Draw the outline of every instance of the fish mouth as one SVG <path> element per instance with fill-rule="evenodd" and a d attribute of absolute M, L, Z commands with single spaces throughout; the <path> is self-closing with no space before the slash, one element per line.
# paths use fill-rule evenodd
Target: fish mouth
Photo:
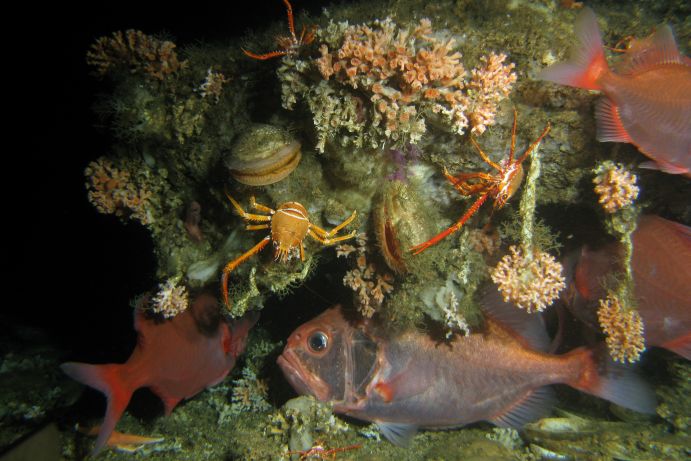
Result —
<path fill-rule="evenodd" d="M 287 380 L 298 394 L 305 395 L 311 395 L 321 401 L 329 401 L 329 388 L 322 380 L 315 376 L 304 368 L 294 351 L 289 350 L 286 350 L 278 357 L 277 362 Z"/>

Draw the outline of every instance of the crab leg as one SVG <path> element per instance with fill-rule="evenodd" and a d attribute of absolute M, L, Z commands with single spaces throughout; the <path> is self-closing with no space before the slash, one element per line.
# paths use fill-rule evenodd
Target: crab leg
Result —
<path fill-rule="evenodd" d="M 243 219 L 250 221 L 266 222 L 271 221 L 272 217 L 269 216 L 247 213 L 241 206 L 226 190 L 225 193 L 227 197 L 231 202 L 238 213 Z"/>
<path fill-rule="evenodd" d="M 221 281 L 222 285 L 222 292 L 225 305 L 230 308 L 228 289 L 228 282 L 230 273 L 238 266 L 249 258 L 263 249 L 268 244 L 272 237 L 267 236 L 252 248 L 239 257 L 229 263 L 224 267 Z"/>
<path fill-rule="evenodd" d="M 353 231 L 347 235 L 335 237 L 328 236 L 324 236 L 320 235 L 312 229 L 309 229 L 307 234 L 314 239 L 325 245 L 330 245 L 355 237 L 357 231 Z"/>
<path fill-rule="evenodd" d="M 356 216 L 356 211 L 354 211 L 349 217 L 340 224 L 335 227 L 329 231 L 326 231 L 318 226 L 312 224 L 311 229 L 316 234 L 326 239 L 328 239 L 353 221 Z"/>
<path fill-rule="evenodd" d="M 242 48 L 242 50 L 246 56 L 259 60 L 267 60 L 275 57 L 287 55 L 287 51 L 278 50 L 271 52 L 263 54 L 256 54 L 252 52 Z"/>
<path fill-rule="evenodd" d="M 476 193 L 483 193 L 488 188 L 484 183 L 470 184 L 466 184 L 466 181 L 473 179 L 480 179 L 488 184 L 492 184 L 494 181 L 494 177 L 486 173 L 481 172 L 467 173 L 461 173 L 455 176 L 450 175 L 445 167 L 443 174 L 446 178 L 459 193 L 466 196 L 475 194 Z"/>
<path fill-rule="evenodd" d="M 414 254 L 418 254 L 437 243 L 449 235 L 459 230 L 472 215 L 479 209 L 489 196 L 489 193 L 485 193 L 479 197 L 459 220 L 451 226 L 424 243 L 414 246 L 410 250 Z"/>
<path fill-rule="evenodd" d="M 256 198 L 253 196 L 251 196 L 250 201 L 250 205 L 253 209 L 261 211 L 267 213 L 271 215 L 275 214 L 275 210 L 267 206 L 260 204 L 256 202 Z"/>
<path fill-rule="evenodd" d="M 545 128 L 542 133 L 530 146 L 520 158 L 515 161 L 515 163 L 520 165 L 528 156 L 542 140 L 548 133 L 550 131 L 551 127 L 550 123 L 548 122 Z"/>
<path fill-rule="evenodd" d="M 295 33 L 293 13 L 292 9 L 292 5 L 290 4 L 289 0 L 283 0 L 285 5 L 286 5 L 287 13 L 288 24 L 289 30 L 293 39 L 293 43 L 297 43 L 297 38 Z"/>
<path fill-rule="evenodd" d="M 253 225 L 246 225 L 245 228 L 247 230 L 256 230 L 269 229 L 271 225 L 269 224 L 257 224 Z"/>
<path fill-rule="evenodd" d="M 491 160 L 484 152 L 479 145 L 471 135 L 470 139 L 472 143 L 476 148 L 483 161 L 495 169 L 500 172 L 502 172 L 502 170 L 501 166 Z"/>

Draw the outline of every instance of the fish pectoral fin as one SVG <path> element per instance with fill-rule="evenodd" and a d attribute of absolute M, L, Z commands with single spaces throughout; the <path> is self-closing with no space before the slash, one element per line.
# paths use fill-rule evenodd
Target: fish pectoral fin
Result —
<path fill-rule="evenodd" d="M 410 442 L 417 432 L 417 426 L 411 424 L 387 422 L 376 422 L 378 428 L 385 438 L 395 445 L 402 447 L 408 446 Z"/>
<path fill-rule="evenodd" d="M 499 427 L 506 427 L 519 428 L 529 422 L 539 419 L 549 413 L 554 403 L 555 399 L 554 393 L 551 388 L 546 386 L 531 391 L 515 402 L 505 411 L 498 415 L 488 420 Z"/>
<path fill-rule="evenodd" d="M 404 400 L 418 395 L 429 389 L 429 382 L 424 379 L 420 379 L 418 375 L 404 370 L 386 381 L 380 380 L 375 383 L 373 388 L 376 393 L 385 403 L 389 403 L 395 399 L 398 401 Z"/>

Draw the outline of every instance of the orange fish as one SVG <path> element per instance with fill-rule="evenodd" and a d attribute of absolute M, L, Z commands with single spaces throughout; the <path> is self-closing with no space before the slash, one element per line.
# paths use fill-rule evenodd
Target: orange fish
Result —
<path fill-rule="evenodd" d="M 606 62 L 601 34 L 594 11 L 586 7 L 577 18 L 575 27 L 578 43 L 573 49 L 569 61 L 545 68 L 537 78 L 575 87 L 604 92 L 596 107 L 597 139 L 603 141 L 632 143 L 654 162 L 645 162 L 642 167 L 658 169 L 671 174 L 682 174 L 691 178 L 691 59 L 680 54 L 669 26 L 664 25 L 648 38 L 635 41 L 614 73 Z"/>
<path fill-rule="evenodd" d="M 637 303 L 637 310 L 643 319 L 646 344 L 667 349 L 691 360 L 691 228 L 653 215 L 640 217 L 637 228 L 632 235 L 633 246 L 632 267 L 634 282 L 634 292 Z M 615 242 L 596 249 L 585 247 L 570 265 L 574 276 L 567 305 L 574 315 L 594 329 L 599 330 L 597 315 L 599 300 L 605 298 L 607 293 L 602 284 L 608 274 L 621 273 L 620 261 L 622 250 L 621 244 Z"/>
<path fill-rule="evenodd" d="M 94 453 L 99 452 L 108 441 L 117 423 L 128 404 L 134 391 L 142 387 L 148 387 L 163 400 L 167 416 L 181 400 L 192 397 L 201 391 L 220 382 L 234 366 L 236 359 L 244 350 L 249 330 L 258 318 L 257 313 L 249 314 L 230 327 L 222 317 L 216 297 L 205 293 L 196 297 L 185 311 L 169 320 L 158 321 L 147 317 L 141 308 L 135 309 L 134 327 L 138 334 L 137 344 L 127 363 L 98 365 L 70 362 L 61 365 L 62 370 L 71 377 L 104 393 L 107 398 L 106 415 L 95 444 Z"/>
<path fill-rule="evenodd" d="M 337 306 L 299 327 L 292 333 L 278 362 L 286 378 L 298 393 L 313 395 L 318 400 L 331 403 L 335 412 L 377 424 L 385 437 L 397 445 L 405 445 L 418 428 L 437 429 L 458 427 L 478 421 L 488 421 L 503 427 L 518 427 L 545 414 L 552 401 L 551 384 L 563 383 L 638 411 L 655 412 L 655 398 L 650 388 L 635 375 L 589 349 L 579 348 L 560 356 L 544 353 L 549 341 L 539 316 L 529 314 L 503 302 L 495 288 L 483 303 L 487 314 L 486 329 L 469 335 L 457 337 L 447 344 L 416 330 L 392 336 L 370 322 L 353 321 Z"/>

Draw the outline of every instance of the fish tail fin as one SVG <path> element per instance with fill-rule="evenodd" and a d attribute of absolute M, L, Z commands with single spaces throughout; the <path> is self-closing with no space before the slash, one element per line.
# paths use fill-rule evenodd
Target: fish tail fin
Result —
<path fill-rule="evenodd" d="M 129 402 L 134 391 L 121 372 L 123 365 L 115 364 L 96 365 L 72 362 L 62 364 L 60 368 L 70 377 L 103 393 L 107 399 L 107 409 L 103 423 L 100 428 L 93 452 L 96 455 L 106 444 Z"/>
<path fill-rule="evenodd" d="M 571 50 L 570 57 L 567 61 L 550 66 L 539 73 L 538 78 L 544 80 L 575 87 L 593 90 L 602 90 L 599 81 L 602 75 L 610 71 L 605 57 L 601 31 L 600 31 L 595 14 L 591 9 L 585 7 L 576 20 L 575 31 L 578 41 Z"/>
<path fill-rule="evenodd" d="M 597 349 L 579 348 L 568 353 L 565 357 L 578 363 L 580 372 L 574 381 L 565 383 L 577 389 L 604 399 L 626 408 L 643 413 L 654 414 L 656 409 L 656 399 L 652 387 L 635 372 L 636 366 L 621 364 L 613 361 L 604 349 Z"/>

